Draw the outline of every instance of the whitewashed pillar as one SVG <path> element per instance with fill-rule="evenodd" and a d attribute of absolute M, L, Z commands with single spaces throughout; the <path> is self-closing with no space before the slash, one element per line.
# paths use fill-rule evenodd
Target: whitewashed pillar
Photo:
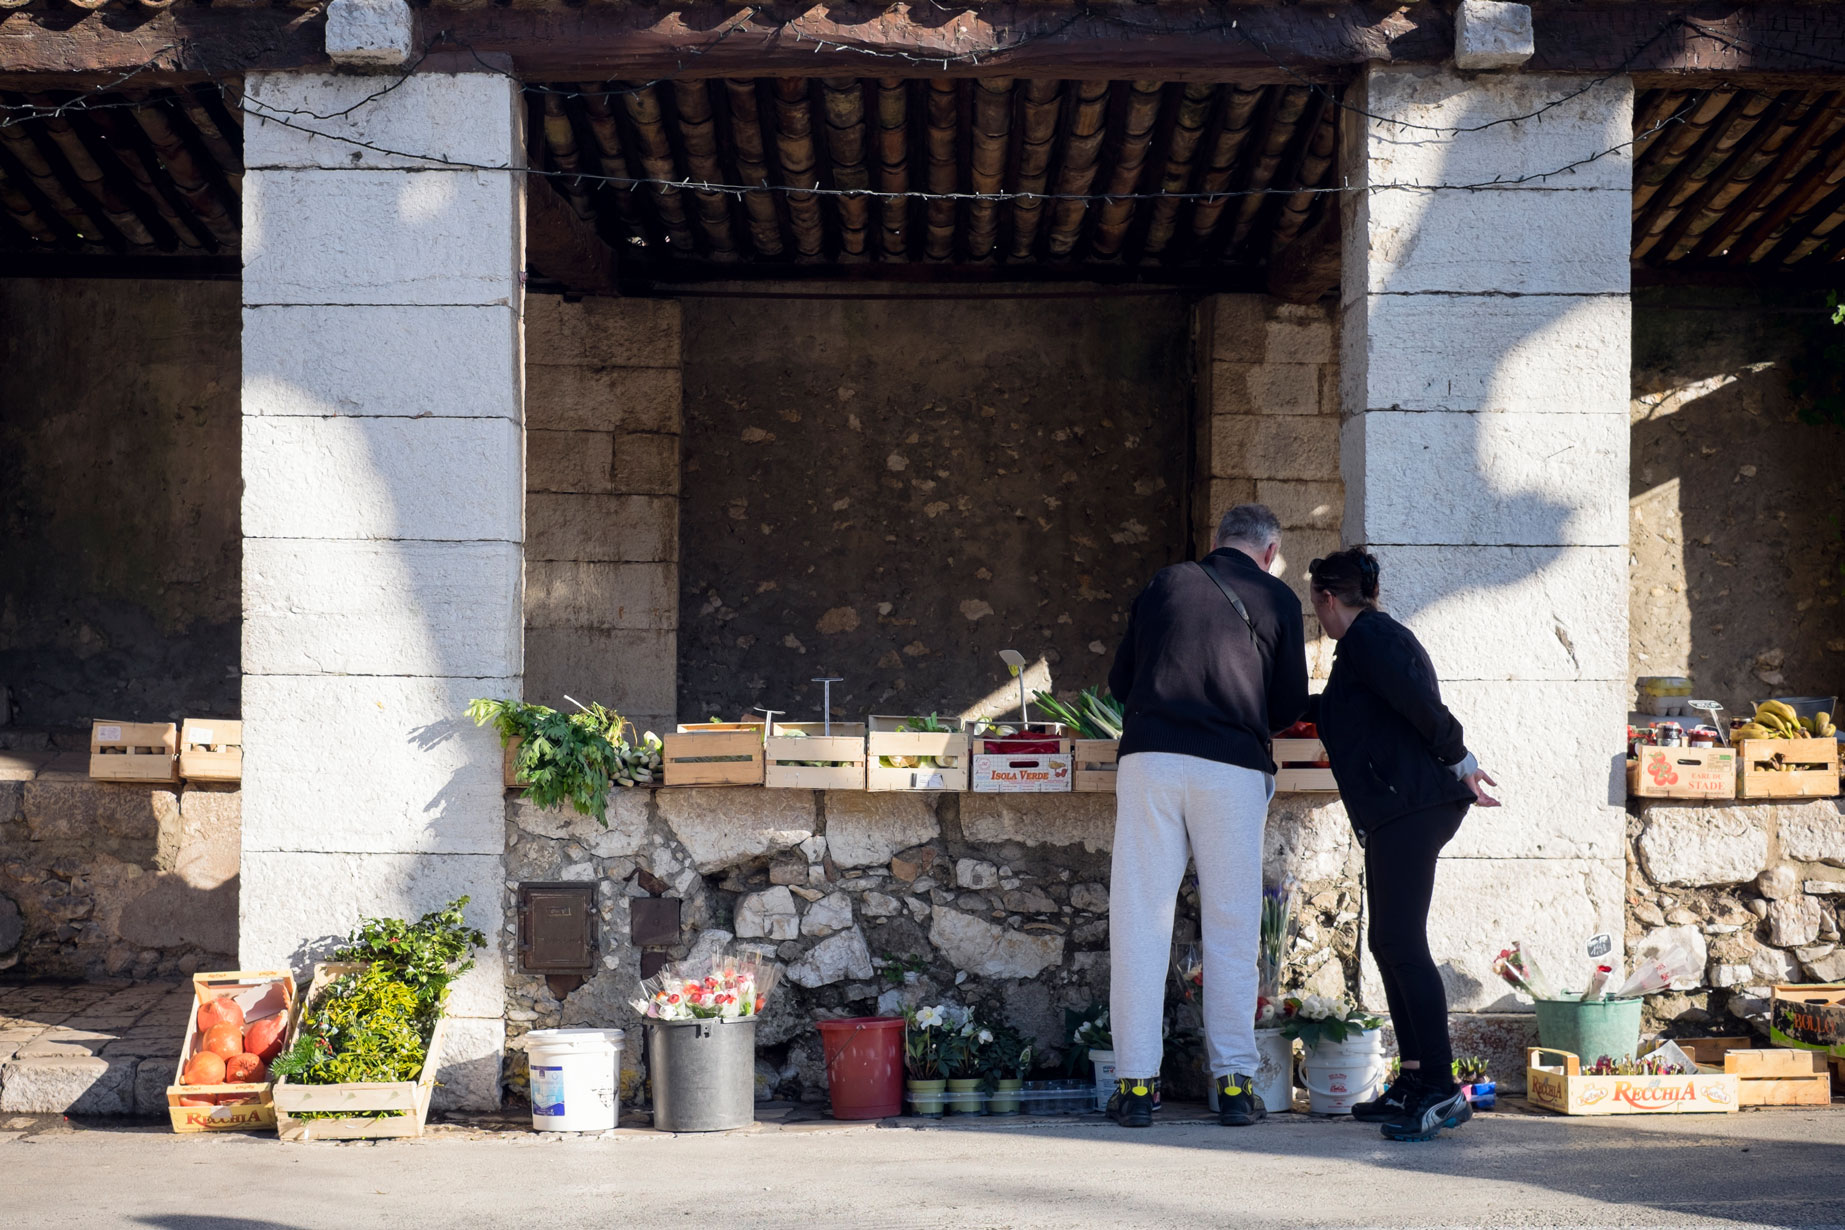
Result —
<path fill-rule="evenodd" d="M 520 319 L 524 160 L 516 83 L 495 74 L 420 75 L 374 101 L 376 77 L 259 73 L 246 79 L 243 318 L 243 708 L 246 733 L 240 959 L 246 968 L 303 967 L 366 915 L 413 917 L 462 894 L 492 947 L 454 991 L 440 1099 L 453 1106 L 497 1105 L 502 1026 L 502 801 L 498 740 L 462 716 L 469 698 L 521 694 L 522 473 Z M 481 170 L 404 157 L 416 153 Z"/>
<path fill-rule="evenodd" d="M 1430 937 L 1458 1012 L 1510 1006 L 1509 990 L 1489 968 L 1499 947 L 1522 938 L 1567 982 L 1585 975 L 1582 939 L 1598 929 L 1621 936 L 1625 823 L 1619 758 L 1627 704 L 1627 548 L 1631 83 L 1612 79 L 1547 110 L 1586 81 L 1521 73 L 1465 75 L 1443 68 L 1372 68 L 1346 99 L 1356 109 L 1342 115 L 1346 183 L 1362 189 L 1343 199 L 1342 443 L 1346 542 L 1368 544 L 1381 556 L 1385 605 L 1423 638 L 1474 750 L 1499 780 L 1505 808 L 1474 811 L 1444 861 Z"/>

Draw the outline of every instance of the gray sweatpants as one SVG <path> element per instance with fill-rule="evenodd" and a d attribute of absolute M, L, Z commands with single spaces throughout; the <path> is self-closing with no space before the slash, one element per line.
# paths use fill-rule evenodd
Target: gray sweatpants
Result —
<path fill-rule="evenodd" d="M 1256 1073 L 1259 1065 L 1254 1032 L 1257 991 L 1257 952 L 1262 890 L 1262 842 L 1273 778 L 1259 771 L 1178 754 L 1135 753 L 1120 758 L 1110 892 L 1111 980 L 1110 1018 L 1119 1077 L 1156 1076 L 1161 1069 L 1163 1003 L 1171 957 L 1175 903 L 1189 857 L 1196 862 L 1200 890 L 1203 961 L 1203 1000 L 1208 1065 L 1213 1076 Z"/>

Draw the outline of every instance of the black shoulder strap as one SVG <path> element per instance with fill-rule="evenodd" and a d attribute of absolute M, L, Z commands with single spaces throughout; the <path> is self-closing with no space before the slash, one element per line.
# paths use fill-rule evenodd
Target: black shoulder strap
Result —
<path fill-rule="evenodd" d="M 1229 585 L 1214 570 L 1203 563 L 1195 561 L 1200 569 L 1206 574 L 1229 601 L 1243 621 L 1253 643 L 1259 645 L 1252 619 L 1245 604 Z"/>

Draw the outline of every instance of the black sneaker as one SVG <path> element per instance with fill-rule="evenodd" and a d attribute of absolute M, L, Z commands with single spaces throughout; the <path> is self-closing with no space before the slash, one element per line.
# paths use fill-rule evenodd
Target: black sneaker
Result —
<path fill-rule="evenodd" d="M 1352 1117 L 1359 1122 L 1382 1123 L 1389 1121 L 1392 1117 L 1404 1111 L 1409 1100 L 1415 1093 L 1420 1081 L 1414 1072 L 1403 1072 L 1375 1099 L 1354 1104 L 1351 1111 Z"/>
<path fill-rule="evenodd" d="M 1108 1116 L 1123 1127 L 1142 1128 L 1151 1126 L 1157 1091 L 1157 1079 L 1119 1079 L 1115 1093 L 1111 1095 L 1107 1110 Z"/>
<path fill-rule="evenodd" d="M 1451 1084 L 1445 1089 L 1432 1089 L 1425 1087 L 1416 1090 L 1403 1109 L 1381 1124 L 1381 1133 L 1385 1138 L 1399 1141 L 1422 1142 L 1434 1140 L 1443 1128 L 1454 1129 L 1472 1117 L 1472 1108 L 1465 1094 L 1456 1086 Z"/>
<path fill-rule="evenodd" d="M 1266 1117 L 1266 1106 L 1253 1089 L 1253 1078 L 1243 1073 L 1218 1078 L 1219 1122 L 1225 1126 L 1248 1126 Z"/>

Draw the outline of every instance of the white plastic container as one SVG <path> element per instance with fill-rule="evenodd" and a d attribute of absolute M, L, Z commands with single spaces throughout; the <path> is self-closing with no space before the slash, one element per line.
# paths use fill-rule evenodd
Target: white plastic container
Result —
<path fill-rule="evenodd" d="M 526 1035 L 533 1128 L 537 1131 L 595 1132 L 613 1129 L 619 1119 L 617 1075 L 624 1030 L 579 1028 L 532 1031 Z"/>
<path fill-rule="evenodd" d="M 1302 1066 L 1303 1080 L 1310 1094 L 1310 1113 L 1329 1115 L 1348 1114 L 1357 1102 L 1374 1099 L 1382 1085 L 1386 1070 L 1381 1031 L 1374 1030 L 1350 1036 L 1343 1043 L 1324 1040 L 1306 1051 Z"/>
<path fill-rule="evenodd" d="M 1096 1109 L 1105 1111 L 1110 1098 L 1115 1091 L 1117 1082 L 1115 1052 L 1111 1050 L 1091 1050 L 1088 1057 L 1094 1062 L 1094 1077 L 1096 1089 Z"/>

